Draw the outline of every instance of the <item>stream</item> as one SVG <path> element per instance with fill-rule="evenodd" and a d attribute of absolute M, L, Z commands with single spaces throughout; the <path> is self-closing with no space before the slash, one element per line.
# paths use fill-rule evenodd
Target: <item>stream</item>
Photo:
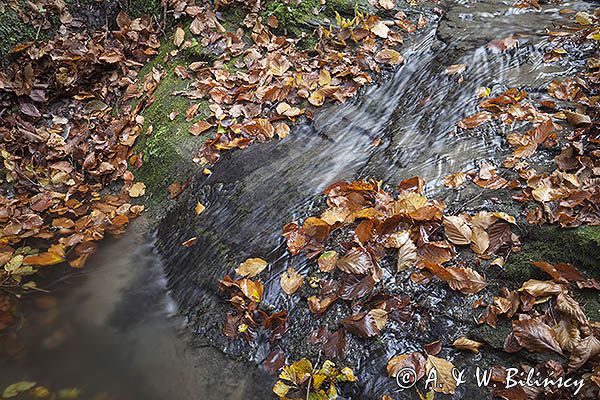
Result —
<path fill-rule="evenodd" d="M 313 330 L 345 313 L 341 307 L 334 307 L 321 321 L 311 317 L 303 301 L 280 292 L 278 276 L 291 264 L 302 274 L 311 266 L 303 256 L 289 257 L 280 230 L 285 223 L 306 218 L 322 207 L 322 190 L 337 180 L 373 177 L 391 186 L 404 179 L 419 175 L 427 182 L 426 195 L 442 198 L 452 210 L 469 200 L 468 207 L 483 207 L 494 202 L 493 198 L 472 199 L 479 191 L 471 187 L 456 191 L 444 189 L 441 178 L 450 173 L 475 169 L 481 159 L 497 164 L 511 150 L 502 137 L 508 128 L 488 125 L 466 132 L 456 132 L 456 123 L 476 110 L 478 100 L 474 92 L 481 86 L 492 88 L 492 95 L 514 85 L 534 93 L 554 79 L 574 74 L 579 65 L 546 63 L 541 59 L 550 47 L 543 32 L 565 21 L 559 9 L 590 10 L 593 1 L 566 1 L 558 5 L 544 4 L 542 11 L 512 8 L 513 0 L 455 0 L 439 5 L 444 15 L 421 32 L 407 38 L 403 47 L 404 65 L 365 90 L 357 99 L 317 111 L 314 120 L 302 122 L 284 139 L 225 154 L 207 178 L 199 173 L 152 235 L 145 232 L 155 221 L 136 221 L 123 238 L 106 240 L 84 270 L 64 274 L 47 287 L 52 293 L 26 300 L 28 318 L 15 341 L 14 355 L 0 360 L 0 387 L 26 378 L 55 389 L 77 386 L 88 399 L 268 399 L 273 379 L 257 366 L 276 348 L 285 349 L 291 360 L 317 353 L 305 340 Z M 379 341 L 348 339 L 346 363 L 353 367 L 363 386 L 350 389 L 352 399 L 374 399 L 387 392 L 398 399 L 417 399 L 415 391 L 401 391 L 385 374 L 385 362 L 396 353 L 418 350 L 422 344 L 472 330 L 470 312 L 471 297 L 457 295 L 442 287 L 428 288 L 411 283 L 406 274 L 395 276 L 385 267 L 384 281 L 411 298 L 426 315 L 403 324 L 392 324 Z M 254 346 L 224 338 L 220 331 L 229 307 L 218 294 L 217 282 L 248 257 L 261 257 L 271 264 L 261 277 L 265 283 L 265 303 L 289 311 L 290 321 L 298 321 L 277 345 L 260 336 Z M 519 47 L 498 53 L 487 47 L 488 42 L 513 35 L 519 38 Z M 458 389 L 455 398 L 485 398 L 487 392 L 467 387 Z M 467 64 L 464 81 L 443 73 L 451 64 Z M 494 362 L 496 355 L 482 361 L 482 355 L 465 357 L 458 355 L 454 363 Z M 192 210 L 199 200 L 207 210 L 197 219 Z M 199 241 L 191 248 L 180 244 L 195 235 Z M 427 334 L 418 333 L 424 318 L 429 325 Z M 441 356 L 455 354 L 444 348 Z"/>

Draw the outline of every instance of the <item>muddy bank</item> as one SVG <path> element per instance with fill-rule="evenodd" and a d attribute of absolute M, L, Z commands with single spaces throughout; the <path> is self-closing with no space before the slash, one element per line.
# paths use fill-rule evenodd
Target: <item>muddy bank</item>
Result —
<path fill-rule="evenodd" d="M 290 265 L 305 275 L 311 266 L 302 256 L 290 257 L 284 248 L 280 227 L 285 223 L 312 215 L 323 206 L 320 194 L 326 186 L 337 180 L 373 177 L 393 186 L 403 179 L 418 175 L 428 182 L 427 195 L 444 198 L 450 209 L 482 210 L 521 210 L 508 200 L 505 192 L 491 192 L 479 197 L 479 190 L 471 186 L 459 191 L 447 191 L 441 187 L 441 178 L 447 173 L 475 169 L 475 161 L 485 159 L 495 164 L 510 151 L 502 128 L 490 126 L 457 135 L 454 128 L 459 120 L 473 112 L 478 101 L 474 95 L 476 88 L 484 85 L 498 91 L 515 85 L 535 92 L 545 87 L 551 80 L 572 74 L 576 68 L 541 63 L 548 44 L 544 37 L 544 29 L 563 20 L 556 6 L 544 5 L 542 11 L 515 11 L 508 5 L 492 1 L 480 1 L 469 5 L 446 2 L 441 19 L 433 21 L 428 30 L 407 40 L 404 51 L 405 65 L 378 85 L 369 88 L 355 101 L 320 110 L 314 120 L 294 127 L 291 135 L 282 141 L 255 145 L 244 151 L 232 152 L 223 157 L 209 177 L 196 177 L 161 223 L 158 230 L 157 247 L 165 263 L 169 288 L 199 341 L 206 342 L 232 355 L 246 357 L 260 364 L 272 349 L 282 348 L 292 360 L 302 357 L 318 358 L 318 347 L 307 344 L 308 335 L 322 325 L 334 330 L 340 320 L 349 315 L 348 306 L 337 304 L 320 320 L 313 317 L 306 307 L 306 292 L 291 299 L 279 291 L 279 275 Z M 364 340 L 349 336 L 344 364 L 354 368 L 362 385 L 345 388 L 353 399 L 374 398 L 388 392 L 401 399 L 417 398 L 414 391 L 398 392 L 393 380 L 385 378 L 385 364 L 394 354 L 420 350 L 424 344 L 440 339 L 445 345 L 440 356 L 451 359 L 457 367 L 517 364 L 517 359 L 500 352 L 507 329 L 487 330 L 473 324 L 472 304 L 476 297 L 457 294 L 438 282 L 423 286 L 413 285 L 407 273 L 394 276 L 387 265 L 384 283 L 394 292 L 408 295 L 417 311 L 412 319 L 404 324 L 392 323 L 378 340 Z M 225 339 L 221 331 L 229 307 L 217 293 L 217 281 L 248 257 L 260 257 L 270 262 L 269 270 L 261 275 L 265 285 L 265 301 L 273 310 L 288 309 L 291 328 L 282 340 L 272 345 L 265 337 L 259 337 L 255 346 Z M 547 255 L 538 248 L 550 246 L 546 231 L 522 227 L 526 252 L 512 257 L 504 270 L 484 269 L 489 278 L 498 278 L 486 292 L 487 296 L 531 273 L 527 265 L 528 260 Z M 449 344 L 460 335 L 474 336 L 488 343 L 482 354 L 473 356 L 450 349 Z M 492 52 L 484 46 L 492 40 L 518 34 L 522 41 L 518 48 L 502 53 Z M 443 75 L 446 67 L 462 62 L 469 66 L 462 82 Z M 459 388 L 455 398 L 487 397 L 487 390 L 468 385 Z M 557 261 L 580 261 L 578 253 L 596 261 L 599 255 L 593 239 L 590 248 L 578 252 L 574 244 L 571 259 Z M 566 241 L 575 244 L 581 230 L 556 234 L 555 247 Z M 591 7 L 591 2 L 564 2 L 561 7 L 584 9 Z M 199 218 L 194 215 L 193 209 L 198 200 L 208 208 Z M 191 249 L 180 245 L 191 237 L 198 237 L 197 243 Z M 596 277 L 592 262 L 583 266 Z M 594 238 L 598 231 L 592 229 L 589 233 Z"/>

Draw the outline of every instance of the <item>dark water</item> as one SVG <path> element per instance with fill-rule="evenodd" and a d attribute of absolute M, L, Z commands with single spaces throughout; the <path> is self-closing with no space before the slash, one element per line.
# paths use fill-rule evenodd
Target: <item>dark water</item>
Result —
<path fill-rule="evenodd" d="M 315 354 L 315 349 L 306 345 L 306 337 L 318 325 L 333 321 L 346 310 L 335 309 L 322 321 L 315 321 L 297 299 L 291 300 L 278 291 L 278 275 L 291 264 L 303 274 L 311 267 L 305 259 L 286 256 L 279 230 L 284 223 L 305 217 L 320 206 L 320 192 L 335 180 L 374 177 L 391 185 L 418 174 L 428 182 L 427 194 L 444 198 L 451 208 L 473 197 L 477 192 L 466 190 L 448 192 L 441 187 L 441 178 L 449 173 L 476 168 L 475 160 L 499 161 L 509 150 L 502 138 L 505 128 L 486 127 L 458 135 L 455 123 L 476 110 L 476 88 L 486 86 L 497 92 L 515 85 L 534 93 L 553 79 L 574 73 L 577 64 L 544 64 L 541 57 L 550 47 L 543 35 L 545 29 L 564 20 L 557 6 L 545 5 L 542 11 L 512 9 L 513 0 L 460 1 L 442 3 L 443 17 L 406 41 L 404 53 L 405 65 L 365 91 L 359 99 L 320 110 L 313 121 L 299 124 L 288 138 L 226 155 L 208 178 L 199 178 L 181 195 L 177 206 L 159 225 L 156 240 L 143 236 L 143 224 L 134 225 L 122 240 L 107 242 L 85 270 L 49 286 L 58 305 L 32 304 L 31 319 L 18 335 L 25 349 L 18 361 L 11 359 L 0 362 L 0 385 L 24 379 L 34 380 L 52 388 L 79 387 L 88 395 L 105 392 L 117 399 L 268 399 L 272 381 L 256 367 L 274 347 L 261 337 L 254 347 L 226 340 L 219 334 L 227 309 L 216 291 L 216 282 L 249 256 L 261 257 L 272 263 L 266 274 L 266 303 L 289 310 L 291 320 L 304 322 L 293 327 L 281 343 L 291 357 Z M 380 342 L 349 340 L 347 363 L 355 368 L 366 387 L 354 390 L 353 398 L 372 398 L 386 392 L 405 399 L 416 398 L 414 392 L 395 393 L 394 383 L 384 377 L 384 363 L 395 353 L 419 349 L 422 344 L 471 330 L 467 307 L 473 300 L 447 293 L 444 288 L 414 287 L 405 276 L 386 273 L 384 282 L 398 292 L 409 294 L 424 316 L 406 324 L 390 326 Z M 519 47 L 500 54 L 486 48 L 487 42 L 512 35 L 519 35 Z M 463 82 L 442 73 L 449 65 L 467 63 Z M 589 9 L 593 2 L 573 1 L 561 3 L 560 8 Z M 198 199 L 208 207 L 199 218 L 193 217 L 193 208 Z M 199 242 L 190 249 L 179 244 L 196 235 Z M 469 390 L 457 393 L 456 398 L 483 396 Z M 430 325 L 427 334 L 418 331 L 423 319 Z M 449 349 L 443 349 L 443 357 L 456 357 Z M 456 358 L 457 365 L 478 360 Z M 226 356 L 215 347 L 236 358 Z"/>

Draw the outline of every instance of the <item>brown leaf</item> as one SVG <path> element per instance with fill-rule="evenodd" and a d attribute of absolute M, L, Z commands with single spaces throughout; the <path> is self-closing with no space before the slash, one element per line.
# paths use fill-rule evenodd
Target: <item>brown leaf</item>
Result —
<path fill-rule="evenodd" d="M 320 271 L 325 272 L 331 272 L 335 267 L 338 260 L 338 253 L 335 251 L 325 251 L 317 260 Z"/>
<path fill-rule="evenodd" d="M 444 185 L 447 187 L 452 188 L 456 188 L 463 185 L 464 184 L 466 180 L 467 174 L 463 172 L 459 172 L 457 173 L 452 174 L 445 176 L 444 177 Z"/>
<path fill-rule="evenodd" d="M 212 127 L 212 124 L 209 123 L 203 120 L 202 120 L 195 123 L 189 128 L 189 132 L 193 135 L 196 136 L 200 135 Z"/>
<path fill-rule="evenodd" d="M 257 303 L 261 301 L 264 289 L 263 283 L 253 281 L 247 278 L 244 278 L 240 280 L 239 279 L 238 284 L 243 294 L 249 299 Z"/>
<path fill-rule="evenodd" d="M 425 374 L 425 369 L 426 359 L 420 352 L 414 352 L 409 354 L 404 354 L 396 356 L 390 359 L 387 364 L 387 372 L 389 377 L 396 377 L 398 373 L 405 369 L 409 369 L 415 372 L 415 374 L 408 374 L 405 376 L 401 376 L 397 379 L 402 379 L 401 383 L 408 385 L 420 380 Z"/>
<path fill-rule="evenodd" d="M 483 344 L 479 342 L 469 339 L 465 337 L 460 337 L 453 342 L 453 346 L 458 349 L 463 350 L 468 350 L 474 353 L 479 353 L 479 349 Z"/>
<path fill-rule="evenodd" d="M 467 66 L 466 64 L 455 64 L 445 69 L 444 73 L 447 75 L 451 76 L 452 75 L 461 74 L 466 70 Z"/>
<path fill-rule="evenodd" d="M 326 357 L 330 359 L 344 359 L 345 339 L 345 333 L 343 329 L 339 329 L 336 331 L 328 334 L 322 346 L 323 351 Z"/>
<path fill-rule="evenodd" d="M 561 319 L 557 325 L 552 329 L 555 338 L 560 345 L 560 347 L 564 350 L 571 352 L 573 348 L 577 345 L 580 340 L 580 332 L 576 324 L 570 322 L 570 319 Z"/>
<path fill-rule="evenodd" d="M 135 198 L 143 196 L 145 193 L 146 185 L 142 182 L 135 182 L 131 187 L 128 192 L 130 197 L 134 197 Z"/>
<path fill-rule="evenodd" d="M 400 53 L 394 50 L 390 49 L 381 49 L 375 56 L 375 60 L 379 63 L 397 65 L 404 63 L 404 59 Z"/>
<path fill-rule="evenodd" d="M 600 341 L 594 336 L 589 336 L 579 341 L 574 347 L 573 347 L 568 364 L 569 370 L 568 372 L 571 373 L 577 370 L 583 366 L 587 361 L 596 357 L 600 354 Z"/>
<path fill-rule="evenodd" d="M 292 267 L 289 267 L 286 272 L 282 273 L 280 280 L 281 286 L 283 290 L 286 294 L 291 295 L 295 293 L 302 285 L 304 280 L 302 276 Z"/>
<path fill-rule="evenodd" d="M 373 290 L 375 282 L 372 276 L 368 275 L 362 278 L 362 279 L 357 276 L 352 274 L 348 274 L 343 280 L 339 290 L 339 297 L 342 299 L 351 301 L 356 300 L 368 294 Z"/>
<path fill-rule="evenodd" d="M 577 301 L 564 291 L 557 295 L 556 300 L 556 308 L 562 313 L 572 318 L 579 323 L 580 327 L 585 327 L 589 325 L 589 322 L 586 316 L 584 311 Z"/>
<path fill-rule="evenodd" d="M 184 40 L 185 36 L 185 32 L 181 27 L 177 27 L 174 34 L 173 39 L 173 43 L 174 43 L 176 47 L 180 47 L 182 44 Z"/>
<path fill-rule="evenodd" d="M 449 241 L 455 244 L 460 245 L 466 245 L 470 243 L 473 235 L 472 231 L 470 227 L 464 217 L 459 215 L 460 216 L 445 216 L 443 222 L 445 230 L 447 236 Z"/>
<path fill-rule="evenodd" d="M 34 266 L 48 266 L 57 264 L 65 261 L 65 249 L 63 245 L 56 244 L 51 246 L 46 252 L 36 255 L 32 255 L 28 256 L 23 259 L 23 263 Z"/>
<path fill-rule="evenodd" d="M 486 111 L 482 111 L 465 118 L 458 123 L 458 126 L 463 129 L 472 129 L 492 119 L 492 114 Z"/>
<path fill-rule="evenodd" d="M 381 309 L 374 309 L 367 312 L 354 315 L 343 320 L 342 324 L 347 331 L 359 337 L 366 338 L 380 335 L 382 330 L 386 326 L 388 312 Z"/>
<path fill-rule="evenodd" d="M 473 294 L 478 292 L 487 286 L 487 283 L 484 276 L 469 268 L 446 268 L 438 264 L 430 263 L 425 260 L 424 264 L 426 268 L 439 278 L 447 282 L 452 289 L 460 291 L 466 294 Z"/>
<path fill-rule="evenodd" d="M 568 122 L 574 126 L 577 127 L 587 126 L 591 124 L 591 118 L 587 115 L 569 111 L 565 109 L 564 113 L 566 117 Z"/>
<path fill-rule="evenodd" d="M 349 251 L 340 258 L 337 263 L 337 267 L 341 270 L 347 273 L 352 274 L 360 274 L 364 275 L 374 268 L 374 264 L 372 259 L 370 255 L 365 251 L 359 248 L 354 248 Z"/>
<path fill-rule="evenodd" d="M 542 297 L 552 295 L 556 295 L 560 293 L 564 290 L 564 287 L 558 284 L 551 281 L 527 280 L 522 286 L 519 290 L 524 291 L 528 293 L 534 297 Z"/>
<path fill-rule="evenodd" d="M 560 345 L 554 337 L 551 328 L 542 321 L 541 317 L 532 318 L 526 317 L 525 319 L 512 321 L 513 334 L 517 342 L 526 349 L 533 352 L 544 352 L 550 350 L 562 355 L 562 351 Z"/>
<path fill-rule="evenodd" d="M 575 281 L 580 281 L 585 279 L 581 272 L 571 265 L 565 263 L 561 263 L 554 265 L 545 262 L 539 261 L 531 262 L 531 264 L 547 273 L 558 283 L 563 283 Z"/>

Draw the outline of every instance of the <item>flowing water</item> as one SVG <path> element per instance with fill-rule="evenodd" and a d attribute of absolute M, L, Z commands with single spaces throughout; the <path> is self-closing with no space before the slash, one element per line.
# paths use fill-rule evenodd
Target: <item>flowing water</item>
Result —
<path fill-rule="evenodd" d="M 158 226 L 158 233 L 150 238 L 143 234 L 145 223 L 134 224 L 123 239 L 106 242 L 84 271 L 68 274 L 48 287 L 53 294 L 31 301 L 30 317 L 16 337 L 12 357 L 0 363 L 0 385 L 28 378 L 54 388 L 77 386 L 89 397 L 104 392 L 116 399 L 268 399 L 271 381 L 260 368 L 255 368 L 274 347 L 262 336 L 253 347 L 225 340 L 220 333 L 227 307 L 217 293 L 217 280 L 232 272 L 238 263 L 251 256 L 261 257 L 271 262 L 266 274 L 266 303 L 289 311 L 291 320 L 304 322 L 293 326 L 280 345 L 292 356 L 316 353 L 306 345 L 306 338 L 322 321 L 315 321 L 297 299 L 292 300 L 278 292 L 277 276 L 290 264 L 303 273 L 310 267 L 305 259 L 287 257 L 280 234 L 283 223 L 306 217 L 321 206 L 320 192 L 336 180 L 374 177 L 391 185 L 418 174 L 427 181 L 427 194 L 444 198 L 451 208 L 470 200 L 478 192 L 442 190 L 441 179 L 446 174 L 475 168 L 478 160 L 498 161 L 510 150 L 502 138 L 506 128 L 489 127 L 461 133 L 454 130 L 457 122 L 477 109 L 476 89 L 483 85 L 497 92 L 514 85 L 535 93 L 555 78 L 573 74 L 577 64 L 543 64 L 542 57 L 549 47 L 544 35 L 545 29 L 564 21 L 557 6 L 544 5 L 542 11 L 514 9 L 511 0 L 456 0 L 441 4 L 443 17 L 405 42 L 405 64 L 353 101 L 319 110 L 313 121 L 300 123 L 285 140 L 257 145 L 225 155 L 209 177 L 198 178 L 179 198 L 177 205 Z M 433 290 L 416 287 L 404 276 L 395 277 L 386 272 L 384 281 L 412 298 L 424 315 L 404 325 L 391 326 L 377 344 L 349 339 L 348 364 L 353 365 L 365 387 L 348 389 L 353 398 L 374 398 L 386 392 L 405 399 L 415 398 L 415 392 L 396 392 L 392 382 L 384 377 L 385 361 L 397 352 L 418 349 L 421 344 L 469 330 L 468 306 L 472 300 L 447 293 L 443 288 Z M 485 46 L 491 41 L 518 34 L 519 47 L 499 54 Z M 443 73 L 451 64 L 468 64 L 463 81 Z M 590 9 L 594 3 L 581 1 L 563 2 L 559 8 Z M 198 200 L 208 207 L 199 218 L 193 217 L 193 207 Z M 457 398 L 484 396 L 467 388 L 457 393 Z M 190 248 L 179 245 L 195 235 L 198 243 Z M 424 319 L 429 325 L 428 333 L 420 331 Z M 331 314 L 343 314 L 343 309 L 333 309 Z"/>

